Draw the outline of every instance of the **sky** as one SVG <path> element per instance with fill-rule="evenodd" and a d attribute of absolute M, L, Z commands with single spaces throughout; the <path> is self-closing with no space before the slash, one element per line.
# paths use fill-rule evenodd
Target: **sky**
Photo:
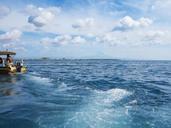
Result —
<path fill-rule="evenodd" d="M 126 59 L 167 60 L 171 60 L 171 0 L 0 0 L 0 50 L 11 50 L 17 52 L 17 57 L 30 58 L 39 58 L 43 57 L 58 58 L 101 59 Z"/>

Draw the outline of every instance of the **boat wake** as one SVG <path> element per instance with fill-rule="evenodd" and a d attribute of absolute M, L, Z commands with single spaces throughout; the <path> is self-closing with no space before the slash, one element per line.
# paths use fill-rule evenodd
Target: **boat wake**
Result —
<path fill-rule="evenodd" d="M 26 75 L 26 77 L 27 81 L 28 81 L 37 85 L 41 85 L 52 86 L 53 84 L 51 79 L 45 77 L 41 77 L 38 73 L 34 73 Z"/>
<path fill-rule="evenodd" d="M 125 125 L 127 128 L 128 126 L 124 124 L 128 124 L 128 120 L 130 120 L 130 117 L 128 112 L 128 108 L 126 107 L 122 104 L 119 105 L 119 102 L 125 98 L 131 95 L 132 93 L 127 91 L 127 90 L 116 88 L 117 89 L 113 89 L 106 91 L 94 91 L 94 92 L 89 99 L 88 97 L 88 102 L 78 110 L 67 120 L 65 124 L 65 128 L 81 128 L 79 127 L 86 128 L 88 127 L 93 128 L 98 128 L 109 127 L 107 128 L 114 127 L 120 127 L 121 125 Z M 119 124 L 117 123 L 120 122 Z"/>

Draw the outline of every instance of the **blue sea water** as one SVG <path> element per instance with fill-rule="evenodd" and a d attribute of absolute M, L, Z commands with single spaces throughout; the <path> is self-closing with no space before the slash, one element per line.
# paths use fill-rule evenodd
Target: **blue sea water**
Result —
<path fill-rule="evenodd" d="M 21 74 L 9 76 L 0 75 L 0 128 L 171 128 L 171 61 L 132 61 L 110 60 L 29 60 L 26 61 L 29 71 L 25 74 Z"/>

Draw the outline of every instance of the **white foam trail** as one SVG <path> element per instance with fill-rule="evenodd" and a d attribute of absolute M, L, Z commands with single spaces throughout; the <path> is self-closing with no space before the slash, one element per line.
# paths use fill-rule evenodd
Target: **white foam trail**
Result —
<path fill-rule="evenodd" d="M 68 87 L 67 84 L 66 85 L 63 81 L 60 85 L 58 85 L 57 91 L 58 91 L 62 92 L 74 89 L 73 87 Z"/>
<path fill-rule="evenodd" d="M 40 85 L 45 85 L 52 86 L 53 84 L 52 85 L 52 80 L 48 78 L 43 77 L 34 75 L 30 75 L 26 77 L 28 78 L 27 79 L 32 82 L 36 83 Z"/>
<path fill-rule="evenodd" d="M 115 88 L 117 89 L 112 89 L 106 92 L 109 93 L 114 101 L 118 101 L 126 97 L 127 96 L 131 95 L 131 93 L 123 89 L 119 89 Z"/>
<path fill-rule="evenodd" d="M 63 92 L 73 90 L 74 91 L 75 90 L 82 89 L 82 87 L 80 86 L 69 86 L 65 83 L 63 82 L 57 86 L 57 90 L 55 91 L 59 92 Z M 89 90 L 91 89 L 87 87 L 85 88 L 83 89 L 85 90 Z"/>
<path fill-rule="evenodd" d="M 98 91 L 96 90 L 88 100 L 88 104 L 84 106 L 73 115 L 66 121 L 65 128 L 70 128 L 75 127 L 73 128 L 86 127 L 94 128 L 107 127 L 117 127 L 121 126 L 120 123 L 121 122 L 127 123 L 127 117 L 129 116 L 128 109 L 124 107 L 118 106 L 114 108 L 112 105 L 130 95 L 131 95 L 131 92 L 128 92 L 127 90 L 116 88 L 117 89 L 113 89 L 106 91 Z"/>
<path fill-rule="evenodd" d="M 128 103 L 130 105 L 137 105 L 137 100 L 133 100 Z"/>
<path fill-rule="evenodd" d="M 127 96 L 131 95 L 131 93 L 123 89 L 115 88 L 117 89 L 111 89 L 107 91 L 97 91 L 95 92 L 103 97 L 105 98 L 102 98 L 105 103 L 110 103 L 115 101 L 116 102 L 121 100 Z"/>

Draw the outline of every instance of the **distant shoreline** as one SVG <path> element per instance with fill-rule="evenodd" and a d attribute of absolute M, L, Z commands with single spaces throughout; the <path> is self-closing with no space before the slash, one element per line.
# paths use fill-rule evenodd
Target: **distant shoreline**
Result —
<path fill-rule="evenodd" d="M 45 58 L 39 58 L 31 59 L 25 58 L 24 60 L 30 61 L 34 60 L 33 61 L 39 60 L 37 61 L 42 61 L 57 60 L 106 60 L 121 61 L 171 61 L 171 60 L 158 60 L 156 59 L 157 60 L 153 59 L 110 59 L 106 58 L 102 59 L 96 58 L 98 59 L 92 59 L 80 58 L 82 59 L 76 58 L 49 58 L 43 59 Z M 16 60 L 20 60 L 23 58 L 16 58 Z"/>

